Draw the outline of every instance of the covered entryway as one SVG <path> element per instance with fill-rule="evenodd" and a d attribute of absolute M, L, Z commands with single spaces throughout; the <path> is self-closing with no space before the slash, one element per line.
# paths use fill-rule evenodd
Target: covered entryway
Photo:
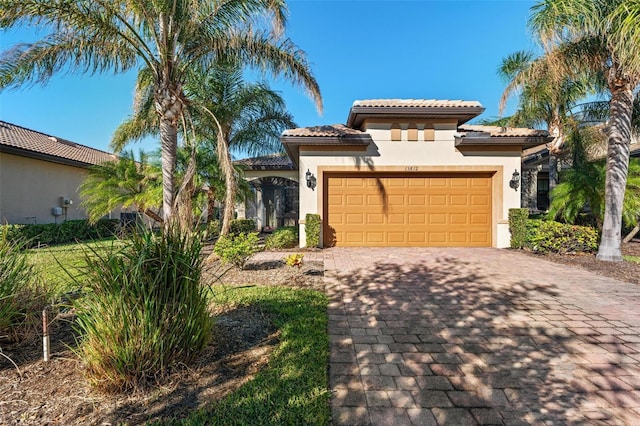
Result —
<path fill-rule="evenodd" d="M 452 174 L 382 173 L 368 174 L 342 173 L 344 174 L 325 174 L 324 246 L 492 246 L 492 178 L 490 173 L 460 173 Z"/>

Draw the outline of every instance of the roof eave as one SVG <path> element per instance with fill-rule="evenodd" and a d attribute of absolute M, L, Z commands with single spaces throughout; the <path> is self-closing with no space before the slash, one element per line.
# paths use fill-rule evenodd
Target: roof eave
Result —
<path fill-rule="evenodd" d="M 279 138 L 297 170 L 299 166 L 299 146 L 323 146 L 348 147 L 358 146 L 365 147 L 369 145 L 372 141 L 370 135 L 334 137 L 330 137 L 324 136 L 320 137 L 312 136 L 291 136 L 283 135 Z"/>
<path fill-rule="evenodd" d="M 88 168 L 95 165 L 95 164 L 65 158 L 43 153 L 5 145 L 0 145 L 0 152 L 3 153 L 14 155 L 56 163 L 66 165 L 82 168 Z"/>
<path fill-rule="evenodd" d="M 455 146 L 507 146 L 519 146 L 523 149 L 526 149 L 534 147 L 544 143 L 548 143 L 552 141 L 554 137 L 534 136 L 507 136 L 491 136 L 487 134 L 480 135 L 475 135 L 471 137 L 467 135 L 455 135 Z"/>
<path fill-rule="evenodd" d="M 410 118 L 423 119 L 456 118 L 459 125 L 463 124 L 483 113 L 486 109 L 481 106 L 451 107 L 415 107 L 393 106 L 375 107 L 353 106 L 350 110 L 346 125 L 352 128 L 359 128 L 367 116 L 371 117 Z"/>

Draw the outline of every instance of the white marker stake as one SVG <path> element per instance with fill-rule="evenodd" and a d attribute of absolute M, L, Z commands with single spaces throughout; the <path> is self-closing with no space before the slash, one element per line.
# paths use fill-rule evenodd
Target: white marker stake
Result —
<path fill-rule="evenodd" d="M 49 355 L 50 347 L 50 343 L 48 331 L 48 315 L 46 307 L 42 310 L 43 322 L 43 350 L 44 362 L 48 362 L 50 358 Z"/>

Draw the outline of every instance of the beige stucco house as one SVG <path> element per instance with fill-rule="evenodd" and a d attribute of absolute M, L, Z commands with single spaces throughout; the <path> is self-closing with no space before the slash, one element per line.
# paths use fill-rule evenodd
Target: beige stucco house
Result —
<path fill-rule="evenodd" d="M 476 246 L 505 247 L 509 246 L 508 210 L 520 206 L 521 153 L 526 149 L 551 141 L 546 131 L 471 125 L 464 124 L 483 113 L 485 107 L 474 101 L 384 99 L 355 101 L 345 124 L 321 126 L 286 130 L 280 138 L 297 173 L 295 180 L 300 183 L 298 220 L 301 246 L 305 241 L 304 219 L 307 213 L 318 213 L 323 220 L 322 246 Z"/>
<path fill-rule="evenodd" d="M 86 219 L 86 213 L 81 209 L 77 189 L 86 176 L 88 167 L 102 162 L 115 160 L 114 155 L 69 141 L 9 123 L 0 121 L 0 222 L 12 224 L 41 223 L 59 223 L 65 220 Z"/>

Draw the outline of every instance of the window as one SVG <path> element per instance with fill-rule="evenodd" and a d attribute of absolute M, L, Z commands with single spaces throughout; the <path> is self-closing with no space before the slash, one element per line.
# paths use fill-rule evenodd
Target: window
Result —
<path fill-rule="evenodd" d="M 549 180 L 548 175 L 544 175 L 539 172 L 537 180 L 537 209 L 543 211 L 548 210 L 550 202 L 549 199 Z"/>

